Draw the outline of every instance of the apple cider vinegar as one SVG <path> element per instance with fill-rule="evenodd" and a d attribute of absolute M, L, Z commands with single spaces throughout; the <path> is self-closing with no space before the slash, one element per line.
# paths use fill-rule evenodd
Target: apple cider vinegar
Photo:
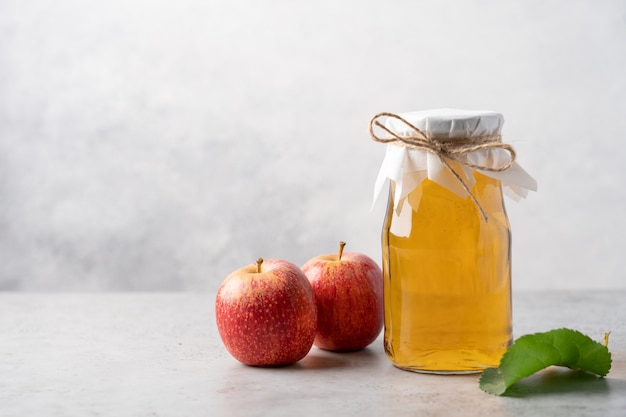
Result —
<path fill-rule="evenodd" d="M 375 184 L 375 196 L 379 195 L 385 184 L 389 182 L 389 198 L 382 236 L 382 258 L 384 310 L 384 349 L 391 362 L 400 369 L 429 373 L 470 373 L 497 366 L 512 340 L 511 269 L 511 231 L 503 200 L 503 186 L 515 199 L 527 197 L 527 190 L 536 190 L 536 182 L 515 160 L 517 155 L 511 145 L 502 142 L 501 130 L 504 120 L 498 112 L 448 109 L 437 109 L 400 114 L 380 113 L 370 120 L 370 136 L 374 141 L 387 144 L 387 151 Z"/>
<path fill-rule="evenodd" d="M 496 367 L 512 339 L 510 236 L 509 224 L 503 204 L 500 181 L 476 173 L 476 183 L 472 190 L 488 217 L 487 222 L 482 218 L 474 202 L 468 197 L 464 199 L 426 178 L 408 197 L 413 208 L 411 232 L 408 237 L 398 237 L 389 231 L 393 206 L 393 187 L 383 233 L 383 260 L 385 325 L 384 344 L 386 353 L 394 365 L 408 370 L 438 373 L 455 373 L 476 372 L 488 367 Z"/>

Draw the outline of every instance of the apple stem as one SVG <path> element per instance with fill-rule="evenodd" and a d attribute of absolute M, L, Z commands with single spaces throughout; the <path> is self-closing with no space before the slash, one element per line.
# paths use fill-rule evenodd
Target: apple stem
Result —
<path fill-rule="evenodd" d="M 342 257 L 343 251 L 346 244 L 346 242 L 342 241 L 338 243 L 340 244 L 339 245 L 338 260 L 340 261 Z"/>
<path fill-rule="evenodd" d="M 263 258 L 259 257 L 256 262 L 257 264 L 257 273 L 260 273 L 261 271 L 261 266 L 263 262 Z"/>

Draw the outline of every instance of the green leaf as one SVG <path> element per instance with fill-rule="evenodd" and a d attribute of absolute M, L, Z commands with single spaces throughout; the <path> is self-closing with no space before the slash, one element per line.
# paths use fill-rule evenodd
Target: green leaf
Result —
<path fill-rule="evenodd" d="M 597 342 L 577 331 L 564 328 L 541 333 L 522 336 L 511 345 L 503 356 L 498 368 L 489 368 L 484 371 L 479 381 L 480 389 L 494 395 L 503 395 L 511 385 L 520 380 L 550 366 L 561 366 L 592 373 L 602 377 L 607 375 L 611 366 L 611 355 L 606 345 Z M 606 335 L 604 343 L 609 343 Z"/>

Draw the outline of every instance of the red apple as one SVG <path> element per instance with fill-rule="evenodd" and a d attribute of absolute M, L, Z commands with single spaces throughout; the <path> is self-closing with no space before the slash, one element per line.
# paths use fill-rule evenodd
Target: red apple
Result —
<path fill-rule="evenodd" d="M 383 326 L 383 280 L 381 268 L 368 256 L 357 253 L 343 253 L 345 243 L 341 241 L 338 253 L 316 257 L 306 262 L 302 269 L 311 283 L 318 312 L 318 323 L 314 343 L 318 348 L 334 351 L 350 351 L 362 349 L 374 341 L 380 333 Z"/>
<path fill-rule="evenodd" d="M 260 257 L 256 264 L 249 265 L 232 272 L 221 284 L 216 294 L 215 312 L 218 331 L 227 350 L 234 358 L 245 364 L 253 366 L 274 366 L 291 364 L 300 360 L 310 351 L 315 336 L 316 322 L 316 308 L 311 287 L 308 280 L 298 266 L 283 260 L 271 259 L 264 261 Z"/>

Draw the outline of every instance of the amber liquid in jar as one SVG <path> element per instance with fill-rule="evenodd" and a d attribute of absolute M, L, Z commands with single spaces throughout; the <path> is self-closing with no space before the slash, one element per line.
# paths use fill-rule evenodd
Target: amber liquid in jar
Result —
<path fill-rule="evenodd" d="M 385 322 L 384 345 L 387 356 L 395 366 L 412 371 L 432 373 L 470 373 L 497 366 L 512 339 L 511 288 L 511 264 L 510 260 L 511 240 L 510 228 L 503 201 L 500 181 L 475 172 L 476 182 L 472 191 L 489 218 L 486 222 L 471 197 L 462 198 L 435 182 L 425 179 L 408 197 L 412 209 L 412 225 L 409 237 L 399 237 L 389 231 L 393 206 L 393 183 L 383 230 L 383 258 Z"/>

